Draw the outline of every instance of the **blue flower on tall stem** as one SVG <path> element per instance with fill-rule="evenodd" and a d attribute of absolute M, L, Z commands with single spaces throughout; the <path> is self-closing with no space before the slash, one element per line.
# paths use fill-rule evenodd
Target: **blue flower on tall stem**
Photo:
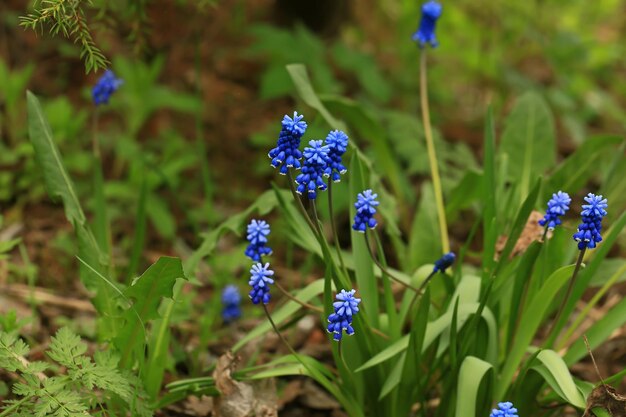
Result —
<path fill-rule="evenodd" d="M 274 274 L 274 270 L 269 269 L 270 264 L 268 262 L 264 265 L 260 263 L 255 263 L 250 270 L 251 276 L 249 282 L 249 284 L 252 288 L 249 294 L 250 298 L 255 305 L 261 303 L 266 304 L 271 300 L 270 286 L 275 281 L 271 278 Z"/>
<path fill-rule="evenodd" d="M 228 285 L 223 289 L 221 298 L 223 307 L 222 312 L 222 319 L 226 322 L 231 322 L 241 317 L 241 313 L 240 304 L 241 298 L 238 287 L 234 285 Z"/>
<path fill-rule="evenodd" d="M 305 147 L 303 152 L 304 158 L 304 162 L 301 173 L 296 177 L 295 181 L 298 186 L 296 190 L 297 194 L 302 194 L 306 192 L 307 196 L 311 201 L 317 198 L 317 190 L 324 191 L 327 189 L 327 185 L 324 181 L 323 176 L 330 162 L 329 155 L 330 150 L 328 145 L 323 145 L 322 140 L 310 140 L 309 147 Z"/>
<path fill-rule="evenodd" d="M 304 116 L 294 112 L 293 119 L 286 114 L 282 121 L 282 128 L 279 134 L 279 138 L 277 142 L 277 146 L 268 152 L 268 156 L 272 159 L 271 164 L 274 168 L 279 168 L 279 173 L 283 175 L 287 174 L 289 168 L 292 167 L 299 170 L 301 166 L 300 160 L 302 157 L 302 153 L 299 149 L 300 144 L 300 140 L 307 128 L 307 124 L 303 119 Z"/>
<path fill-rule="evenodd" d="M 327 177 L 331 177 L 333 182 L 339 182 L 341 178 L 340 175 L 345 174 L 347 171 L 346 167 L 342 164 L 342 155 L 346 152 L 348 143 L 348 136 L 342 131 L 335 130 L 330 132 L 326 138 L 325 143 L 329 148 L 328 158 L 329 156 L 329 162 L 324 174 Z"/>
<path fill-rule="evenodd" d="M 596 247 L 597 243 L 602 242 L 602 237 L 600 233 L 602 229 L 601 221 L 607 214 L 606 208 L 608 207 L 607 200 L 601 195 L 596 195 L 589 193 L 584 199 L 588 204 L 582 205 L 582 221 L 573 237 L 578 243 L 578 249 L 582 250 L 586 248 L 592 249 Z"/>
<path fill-rule="evenodd" d="M 435 35 L 436 23 L 442 12 L 442 7 L 440 3 L 434 0 L 430 0 L 422 5 L 422 14 L 420 24 L 418 30 L 413 34 L 412 39 L 422 48 L 429 44 L 434 48 L 439 45 Z"/>
<path fill-rule="evenodd" d="M 333 334 L 333 339 L 336 341 L 341 341 L 344 330 L 347 335 L 354 335 L 354 329 L 352 325 L 353 316 L 359 311 L 358 305 L 362 299 L 354 297 L 356 291 L 353 289 L 349 291 L 342 289 L 341 292 L 336 295 L 336 302 L 333 303 L 334 313 L 330 314 L 328 318 L 329 324 L 327 328 L 328 332 Z"/>
<path fill-rule="evenodd" d="M 272 249 L 266 246 L 267 242 L 268 242 L 267 237 L 270 233 L 270 227 L 268 223 L 263 220 L 257 220 L 253 219 L 247 227 L 247 239 L 250 243 L 245 251 L 245 255 L 252 259 L 253 261 L 260 262 L 263 256 L 272 254 Z"/>
<path fill-rule="evenodd" d="M 564 215 L 569 210 L 569 206 L 571 199 L 567 193 L 559 191 L 557 193 L 553 194 L 551 199 L 548 201 L 546 213 L 543 219 L 538 222 L 541 226 L 547 226 L 548 230 L 553 230 L 554 228 L 562 223 L 560 217 Z"/>
<path fill-rule="evenodd" d="M 99 78 L 97 82 L 92 88 L 92 98 L 96 106 L 108 103 L 111 95 L 123 84 L 123 80 L 116 78 L 116 77 L 112 70 L 106 70 L 104 74 Z"/>
<path fill-rule="evenodd" d="M 490 417 L 518 417 L 517 410 L 511 402 L 498 402 L 498 408 L 492 410 Z"/>
<path fill-rule="evenodd" d="M 357 231 L 364 233 L 367 227 L 371 229 L 376 228 L 377 222 L 373 216 L 377 211 L 375 207 L 379 205 L 379 202 L 375 199 L 379 196 L 371 191 L 371 188 L 358 194 L 357 201 L 354 205 L 357 210 L 352 228 Z"/>
<path fill-rule="evenodd" d="M 453 252 L 449 252 L 449 253 L 444 254 L 441 258 L 436 261 L 434 265 L 433 272 L 434 273 L 438 272 L 445 273 L 446 269 L 453 265 L 454 262 L 456 258 L 456 256 Z"/>

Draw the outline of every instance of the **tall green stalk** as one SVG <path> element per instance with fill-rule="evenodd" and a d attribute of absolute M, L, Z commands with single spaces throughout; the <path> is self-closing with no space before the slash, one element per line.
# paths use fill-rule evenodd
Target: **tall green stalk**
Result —
<path fill-rule="evenodd" d="M 445 212 L 441 183 L 436 155 L 434 145 L 430 120 L 427 85 L 427 72 L 426 49 L 422 49 L 420 59 L 420 96 L 423 124 L 432 179 L 438 216 L 443 253 L 448 253 L 450 249 Z"/>

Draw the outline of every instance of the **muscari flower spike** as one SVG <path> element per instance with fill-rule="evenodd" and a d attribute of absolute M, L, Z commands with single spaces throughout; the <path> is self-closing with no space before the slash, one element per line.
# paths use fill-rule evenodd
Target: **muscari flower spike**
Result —
<path fill-rule="evenodd" d="M 252 288 L 249 294 L 250 299 L 252 300 L 253 304 L 258 304 L 261 302 L 266 305 L 271 299 L 270 288 L 269 286 L 275 282 L 271 277 L 274 275 L 274 271 L 268 268 L 271 264 L 267 263 L 264 265 L 260 263 L 255 263 L 250 270 L 251 275 L 249 284 Z"/>
<path fill-rule="evenodd" d="M 277 146 L 268 152 L 268 156 L 272 159 L 271 164 L 273 168 L 279 168 L 279 173 L 283 175 L 287 174 L 289 168 L 292 167 L 299 170 L 301 166 L 300 160 L 302 157 L 302 153 L 299 149 L 300 144 L 300 140 L 307 128 L 307 124 L 303 119 L 304 116 L 294 112 L 293 118 L 285 115 L 282 121 L 282 128 L 279 134 L 279 138 L 277 142 Z"/>
<path fill-rule="evenodd" d="M 374 193 L 369 189 L 358 194 L 357 201 L 354 205 L 357 210 L 352 228 L 357 231 L 364 233 L 367 226 L 371 229 L 376 228 L 377 222 L 373 216 L 377 212 L 375 207 L 379 205 L 379 203 L 376 199 L 378 195 Z"/>
<path fill-rule="evenodd" d="M 452 252 L 448 252 L 435 262 L 433 270 L 433 273 L 439 272 L 444 273 L 448 267 L 452 266 L 456 258 L 456 254 Z"/>
<path fill-rule="evenodd" d="M 546 213 L 543 219 L 538 222 L 541 226 L 547 226 L 549 230 L 554 230 L 554 228 L 562 223 L 560 217 L 564 215 L 569 210 L 569 206 L 571 199 L 567 193 L 559 191 L 557 193 L 553 194 L 551 199 L 548 201 Z"/>
<path fill-rule="evenodd" d="M 514 405 L 510 402 L 498 402 L 498 408 L 492 410 L 490 417 L 519 417 L 517 413 L 517 409 L 512 406 Z"/>
<path fill-rule="evenodd" d="M 339 182 L 341 178 L 340 175 L 345 174 L 347 171 L 346 167 L 342 164 L 342 155 L 346 152 L 348 143 L 348 136 L 342 131 L 335 130 L 330 132 L 326 138 L 325 142 L 329 149 L 328 158 L 329 156 L 329 162 L 324 174 L 327 177 L 331 177 L 333 182 Z"/>
<path fill-rule="evenodd" d="M 438 2 L 434 0 L 430 0 L 422 5 L 422 14 L 420 24 L 418 30 L 413 34 L 412 39 L 422 48 L 426 46 L 426 44 L 430 44 L 433 48 L 438 46 L 438 42 L 435 35 L 436 23 L 442 12 L 442 5 Z"/>
<path fill-rule="evenodd" d="M 310 140 L 309 147 L 305 147 L 303 152 L 304 158 L 304 162 L 301 173 L 297 176 L 295 181 L 298 185 L 296 191 L 299 195 L 305 192 L 310 200 L 316 199 L 317 195 L 317 190 L 324 191 L 328 188 L 323 178 L 325 172 L 330 163 L 329 154 L 330 149 L 328 145 L 323 145 L 322 140 Z"/>
<path fill-rule="evenodd" d="M 333 334 L 333 339 L 336 341 L 341 341 L 344 330 L 347 335 L 354 335 L 354 329 L 352 325 L 353 316 L 359 311 L 358 305 L 362 299 L 354 297 L 356 291 L 353 289 L 349 291 L 342 289 L 340 293 L 336 294 L 336 302 L 333 303 L 334 313 L 330 314 L 328 318 L 329 324 L 327 328 L 328 332 Z"/>
<path fill-rule="evenodd" d="M 241 298 L 238 287 L 234 285 L 227 285 L 222 292 L 222 298 L 221 298 L 223 307 L 222 312 L 222 319 L 226 322 L 231 322 L 241 317 L 241 313 L 240 304 Z"/>
<path fill-rule="evenodd" d="M 267 242 L 267 237 L 270 233 L 270 227 L 268 223 L 263 220 L 257 220 L 253 219 L 247 227 L 247 239 L 250 243 L 245 251 L 245 255 L 252 259 L 253 261 L 258 262 L 262 261 L 262 256 L 269 255 L 272 253 L 272 249 L 266 246 Z"/>
<path fill-rule="evenodd" d="M 100 105 L 108 103 L 111 95 L 123 84 L 123 80 L 116 78 L 115 74 L 110 70 L 106 70 L 104 74 L 99 78 L 97 82 L 92 88 L 92 98 L 95 105 Z"/>
<path fill-rule="evenodd" d="M 607 200 L 601 195 L 596 195 L 589 193 L 584 199 L 588 204 L 582 205 L 582 221 L 573 237 L 578 243 L 578 249 L 581 250 L 587 248 L 591 249 L 595 248 L 597 243 L 601 242 L 602 238 L 600 233 L 602 229 L 601 221 L 607 214 L 606 208 L 608 207 Z"/>

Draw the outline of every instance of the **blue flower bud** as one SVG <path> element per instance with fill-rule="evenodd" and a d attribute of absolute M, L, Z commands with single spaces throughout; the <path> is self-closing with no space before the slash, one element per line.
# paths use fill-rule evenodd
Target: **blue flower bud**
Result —
<path fill-rule="evenodd" d="M 434 265 L 433 273 L 440 272 L 445 274 L 445 270 L 453 264 L 455 260 L 456 256 L 453 252 L 449 252 L 436 261 Z"/>
<path fill-rule="evenodd" d="M 341 292 L 336 295 L 336 302 L 333 303 L 334 313 L 330 314 L 328 318 L 328 322 L 327 331 L 333 334 L 333 338 L 336 342 L 341 340 L 344 332 L 348 335 L 354 334 L 354 329 L 352 325 L 353 316 L 359 311 L 358 305 L 362 299 L 354 297 L 356 291 L 353 289 L 349 291 L 342 289 Z"/>
<path fill-rule="evenodd" d="M 106 70 L 105 72 L 99 79 L 92 89 L 92 97 L 95 105 L 107 104 L 109 100 L 111 95 L 123 84 L 123 80 L 116 78 L 114 73 L 110 70 Z"/>
<path fill-rule="evenodd" d="M 271 278 L 274 274 L 274 270 L 269 269 L 270 264 L 268 262 L 264 265 L 260 263 L 255 263 L 250 270 L 251 276 L 249 282 L 249 284 L 252 288 L 249 294 L 250 298 L 255 305 L 261 303 L 266 304 L 271 300 L 270 286 L 275 281 Z"/>
<path fill-rule="evenodd" d="M 346 167 L 342 164 L 342 155 L 346 152 L 348 143 L 348 136 L 342 131 L 335 130 L 330 132 L 325 141 L 326 144 L 329 148 L 329 154 L 328 152 L 329 162 L 324 174 L 327 177 L 331 177 L 333 182 L 339 182 L 342 174 L 345 174 L 347 171 Z"/>
<path fill-rule="evenodd" d="M 357 231 L 364 233 L 367 227 L 371 229 L 376 227 L 377 223 L 373 216 L 377 212 L 375 207 L 379 205 L 379 203 L 376 199 L 378 195 L 373 193 L 371 189 L 369 189 L 358 194 L 357 201 L 354 206 L 357 210 L 352 228 Z"/>
<path fill-rule="evenodd" d="M 221 298 L 223 307 L 222 312 L 222 319 L 226 322 L 231 322 L 241 317 L 241 312 L 240 305 L 241 297 L 238 288 L 234 285 L 228 285 L 223 289 Z"/>
<path fill-rule="evenodd" d="M 292 167 L 299 170 L 301 166 L 302 153 L 299 149 L 300 144 L 300 140 L 307 128 L 307 124 L 303 119 L 303 115 L 299 115 L 295 111 L 293 118 L 285 115 L 282 121 L 282 128 L 279 134 L 279 138 L 277 142 L 277 146 L 268 152 L 268 156 L 272 159 L 271 164 L 274 168 L 279 168 L 279 173 L 283 175 L 287 174 L 289 168 Z"/>
<path fill-rule="evenodd" d="M 514 405 L 510 402 L 502 402 L 498 404 L 498 408 L 491 411 L 490 417 L 519 417 L 517 414 L 517 409 L 512 406 Z"/>
<path fill-rule="evenodd" d="M 412 38 L 422 49 L 426 44 L 430 44 L 433 48 L 437 46 L 438 42 L 435 35 L 436 23 L 442 12 L 442 7 L 440 3 L 434 0 L 430 0 L 422 5 L 422 14 L 420 24 L 418 30 L 413 34 Z"/>
<path fill-rule="evenodd" d="M 602 241 L 601 232 L 602 228 L 601 221 L 607 213 L 605 209 L 608 207 L 607 200 L 601 195 L 596 196 L 590 192 L 584 199 L 589 204 L 583 205 L 581 215 L 582 221 L 573 237 L 578 243 L 579 250 L 586 248 L 592 249 L 596 247 L 596 244 Z"/>
<path fill-rule="evenodd" d="M 247 239 L 250 243 L 245 251 L 245 255 L 252 259 L 253 261 L 260 262 L 263 256 L 272 254 L 272 249 L 266 246 L 267 242 L 267 237 L 270 233 L 270 227 L 268 223 L 262 220 L 257 220 L 253 219 L 247 227 Z"/>
<path fill-rule="evenodd" d="M 571 199 L 567 193 L 559 191 L 557 193 L 552 195 L 552 197 L 547 204 L 548 208 L 544 217 L 538 223 L 542 226 L 547 226 L 549 230 L 553 230 L 558 225 L 562 224 L 560 217 L 564 215 L 569 210 L 569 206 Z"/>
<path fill-rule="evenodd" d="M 310 140 L 309 147 L 305 147 L 303 154 L 304 156 L 304 162 L 301 173 L 296 177 L 295 181 L 298 186 L 295 191 L 299 194 L 306 193 L 307 197 L 311 200 L 317 199 L 317 190 L 324 191 L 328 188 L 324 180 L 323 176 L 330 162 L 329 155 L 330 150 L 328 145 L 323 145 L 322 140 Z"/>

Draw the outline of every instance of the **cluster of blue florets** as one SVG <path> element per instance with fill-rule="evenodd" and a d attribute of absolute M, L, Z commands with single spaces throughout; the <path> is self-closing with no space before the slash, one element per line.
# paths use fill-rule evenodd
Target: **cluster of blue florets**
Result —
<path fill-rule="evenodd" d="M 328 332 L 333 334 L 333 339 L 336 341 L 341 341 L 344 330 L 347 335 L 354 335 L 354 330 L 352 326 L 353 317 L 359 310 L 358 306 L 362 299 L 354 297 L 356 291 L 353 289 L 349 291 L 342 289 L 336 296 L 336 302 L 333 303 L 334 313 L 330 314 L 328 318 L 329 323 L 327 329 Z"/>
<path fill-rule="evenodd" d="M 442 272 L 440 273 L 445 273 L 446 269 L 453 265 L 454 262 L 456 258 L 456 255 L 452 252 L 448 252 L 435 262 L 433 270 L 433 273 Z"/>
<path fill-rule="evenodd" d="M 543 219 L 538 222 L 541 226 L 546 226 L 550 230 L 554 230 L 554 228 L 562 223 L 560 217 L 564 215 L 569 210 L 569 206 L 571 199 L 567 193 L 559 191 L 557 193 L 553 194 L 551 199 L 547 203 L 548 208 L 547 209 Z"/>
<path fill-rule="evenodd" d="M 107 104 L 111 96 L 124 82 L 120 79 L 116 78 L 115 74 L 110 70 L 106 70 L 104 74 L 100 77 L 96 84 L 92 88 L 92 97 L 95 105 Z"/>
<path fill-rule="evenodd" d="M 517 413 L 517 409 L 512 406 L 514 405 L 510 402 L 498 402 L 498 408 L 492 410 L 490 417 L 519 417 Z"/>
<path fill-rule="evenodd" d="M 270 285 L 274 283 L 274 279 L 270 278 L 274 275 L 274 271 L 269 268 L 270 264 L 268 263 L 263 264 L 259 262 L 253 265 L 250 271 L 251 275 L 249 282 L 249 284 L 252 288 L 249 294 L 250 298 L 255 305 L 261 303 L 266 304 L 271 300 Z"/>
<path fill-rule="evenodd" d="M 296 191 L 300 194 L 305 194 L 311 200 L 316 199 L 318 191 L 324 191 L 328 187 L 323 177 L 329 177 L 335 182 L 340 181 L 340 175 L 348 172 L 341 159 L 347 149 L 348 137 L 344 132 L 336 130 L 329 133 L 325 141 L 319 140 L 311 140 L 308 147 L 305 147 L 303 152 L 299 151 L 300 141 L 306 130 L 307 125 L 302 116 L 294 111 L 294 117 L 284 116 L 277 146 L 270 151 L 269 155 L 272 160 L 271 165 L 276 168 L 280 167 L 280 174 L 287 174 L 290 167 L 302 170 L 295 180 L 297 187 Z M 300 161 L 304 156 L 304 162 Z"/>
<path fill-rule="evenodd" d="M 372 216 L 378 211 L 374 208 L 380 204 L 377 200 L 378 194 L 373 193 L 371 189 L 368 189 L 357 195 L 357 201 L 354 205 L 356 209 L 356 214 L 354 218 L 354 222 L 352 228 L 357 231 L 364 233 L 367 227 L 368 228 L 372 229 L 376 227 L 377 223 L 376 219 Z"/>
<path fill-rule="evenodd" d="M 413 34 L 412 39 L 422 48 L 429 44 L 434 48 L 438 45 L 435 33 L 436 25 L 438 19 L 441 15 L 442 11 L 442 6 L 439 2 L 432 0 L 422 4 L 422 16 L 418 30 Z"/>
<path fill-rule="evenodd" d="M 222 319 L 226 322 L 231 322 L 241 317 L 241 313 L 240 304 L 241 298 L 238 287 L 234 285 L 227 285 L 222 292 Z"/>
<path fill-rule="evenodd" d="M 305 159 L 301 174 L 298 175 L 295 181 L 298 185 L 296 191 L 299 194 L 306 193 L 307 197 L 312 200 L 316 198 L 317 194 L 317 190 L 324 191 L 328 188 L 324 180 L 323 176 L 329 166 L 330 161 L 329 154 L 330 149 L 328 145 L 323 145 L 322 140 L 311 140 L 308 147 L 304 147 L 304 157 Z"/>
<path fill-rule="evenodd" d="M 573 237 L 578 243 L 578 248 L 581 250 L 587 248 L 592 249 L 596 247 L 597 243 L 601 242 L 602 238 L 600 233 L 602 229 L 601 221 L 607 214 L 606 208 L 608 207 L 607 200 L 601 195 L 596 195 L 589 193 L 584 199 L 588 204 L 582 205 L 582 221 Z"/>
<path fill-rule="evenodd" d="M 299 149 L 301 136 L 303 136 L 307 128 L 307 124 L 303 119 L 303 115 L 299 115 L 295 111 L 293 118 L 285 115 L 282 121 L 282 128 L 279 134 L 279 138 L 277 142 L 277 146 L 267 154 L 272 159 L 271 164 L 274 168 L 279 168 L 280 174 L 285 175 L 291 167 L 298 169 L 301 167 L 300 159 L 302 158 L 302 154 Z"/>
<path fill-rule="evenodd" d="M 324 175 L 331 178 L 333 182 L 339 182 L 341 178 L 340 175 L 346 174 L 347 170 L 342 161 L 342 155 L 346 152 L 348 144 L 348 137 L 344 132 L 337 130 L 329 132 L 325 142 L 329 149 L 328 155 L 329 161 L 325 171 Z"/>
<path fill-rule="evenodd" d="M 255 220 L 253 219 L 247 227 L 247 240 L 250 242 L 245 251 L 245 255 L 252 259 L 252 260 L 260 263 L 262 256 L 271 255 L 272 251 L 267 245 L 268 240 L 267 237 L 270 233 L 270 227 L 268 223 L 262 220 Z"/>

